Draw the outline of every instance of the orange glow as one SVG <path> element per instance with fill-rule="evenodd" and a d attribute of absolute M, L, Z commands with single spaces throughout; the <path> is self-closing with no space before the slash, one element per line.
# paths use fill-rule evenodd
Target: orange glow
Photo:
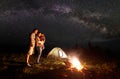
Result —
<path fill-rule="evenodd" d="M 71 68 L 75 68 L 80 71 L 83 67 L 79 60 L 75 57 L 71 57 L 70 56 L 69 61 L 71 64 Z"/>

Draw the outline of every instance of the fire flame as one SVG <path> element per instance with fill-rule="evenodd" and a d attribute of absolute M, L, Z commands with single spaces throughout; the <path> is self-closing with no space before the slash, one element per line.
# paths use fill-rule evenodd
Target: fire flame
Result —
<path fill-rule="evenodd" d="M 79 59 L 75 57 L 71 57 L 70 56 L 69 61 L 71 64 L 71 68 L 75 68 L 80 71 L 83 67 L 79 60 L 77 60 Z"/>

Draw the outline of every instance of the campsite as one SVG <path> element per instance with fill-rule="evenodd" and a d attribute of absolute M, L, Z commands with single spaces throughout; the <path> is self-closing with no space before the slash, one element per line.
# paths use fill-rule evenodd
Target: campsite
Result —
<path fill-rule="evenodd" d="M 120 0 L 0 0 L 0 79 L 120 79 Z"/>
<path fill-rule="evenodd" d="M 9 53 L 4 53 L 0 54 L 0 79 L 37 79 L 119 79 L 120 77 L 119 72 L 120 74 L 120 65 L 119 58 L 113 56 L 112 59 L 110 53 L 108 54 L 104 52 L 102 53 L 97 53 L 99 52 L 103 52 L 94 49 L 76 48 L 76 49 L 74 48 L 66 49 L 58 47 L 56 47 L 50 50 L 48 54 L 45 55 L 47 56 L 42 56 L 41 61 L 40 59 L 41 64 L 36 64 L 36 54 L 32 56 L 31 60 L 32 67 L 28 67 L 26 64 L 25 60 L 26 54 L 24 53 L 19 53 L 19 54 L 14 52 L 7 54 Z M 66 58 L 66 54 L 67 56 L 70 52 L 72 56 L 73 55 L 79 56 L 79 59 L 82 65 L 83 65 L 83 69 L 79 71 L 75 68 L 70 68 L 70 64 Z M 63 57 L 64 58 L 61 57 L 65 55 L 65 58 Z M 74 51 L 74 55 L 73 53 Z"/>

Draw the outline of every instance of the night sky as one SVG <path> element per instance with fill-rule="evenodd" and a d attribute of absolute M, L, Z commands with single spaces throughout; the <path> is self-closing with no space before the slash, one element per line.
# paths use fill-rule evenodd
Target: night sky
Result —
<path fill-rule="evenodd" d="M 88 44 L 89 42 L 94 45 L 98 44 L 100 45 L 104 44 L 104 47 L 108 47 L 112 46 L 112 49 L 115 45 L 116 47 L 114 48 L 120 48 L 120 38 L 119 40 L 120 34 L 120 0 L 0 0 L 0 44 L 6 46 L 24 46 L 28 45 L 29 41 L 29 36 L 32 31 L 34 28 L 38 28 L 40 32 L 44 33 L 46 37 L 46 45 L 67 46 L 72 46 L 79 45 L 83 46 Z"/>

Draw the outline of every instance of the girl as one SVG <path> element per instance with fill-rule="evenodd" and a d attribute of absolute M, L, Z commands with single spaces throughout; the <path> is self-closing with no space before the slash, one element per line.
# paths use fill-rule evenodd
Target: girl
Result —
<path fill-rule="evenodd" d="M 45 48 L 44 45 L 45 41 L 45 37 L 44 34 L 40 33 L 38 33 L 36 39 L 36 44 L 37 50 L 39 54 L 37 60 L 38 65 L 40 62 L 39 63 L 41 55 L 44 48 Z"/>

